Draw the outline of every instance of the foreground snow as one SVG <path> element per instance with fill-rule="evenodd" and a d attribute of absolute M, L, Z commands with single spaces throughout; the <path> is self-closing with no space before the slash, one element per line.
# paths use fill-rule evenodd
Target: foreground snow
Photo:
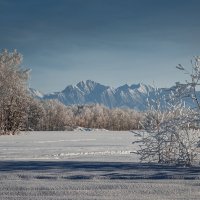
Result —
<path fill-rule="evenodd" d="M 24 133 L 14 136 L 0 136 L 0 199 L 10 199 L 14 200 L 23 199 L 36 199 L 40 200 L 53 199 L 139 199 L 157 199 L 161 200 L 170 199 L 186 199 L 184 200 L 194 199 L 199 200 L 200 192 L 200 167 L 186 168 L 182 167 L 166 166 L 155 164 L 144 164 L 138 163 L 138 158 L 134 153 L 135 149 L 131 142 L 135 140 L 133 132 L 125 132 L 95 131 L 84 132 L 77 131 L 75 132 L 34 132 Z"/>
<path fill-rule="evenodd" d="M 134 139 L 134 134 L 130 132 L 123 132 L 101 131 L 88 131 L 84 132 L 80 131 L 66 132 L 56 132 L 25 132 L 21 134 L 14 136 L 0 136 L 0 159 L 3 160 L 77 160 L 106 161 L 137 161 L 137 160 L 133 153 L 134 149 L 132 142 Z"/>

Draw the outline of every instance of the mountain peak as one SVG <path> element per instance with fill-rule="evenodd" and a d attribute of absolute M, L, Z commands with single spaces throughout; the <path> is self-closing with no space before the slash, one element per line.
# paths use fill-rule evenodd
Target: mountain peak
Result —
<path fill-rule="evenodd" d="M 127 90 L 131 87 L 127 84 L 125 84 L 117 88 L 117 90 Z"/>
<path fill-rule="evenodd" d="M 77 84 L 76 86 L 82 91 L 88 93 L 92 91 L 93 89 L 94 91 L 94 88 L 100 83 L 97 83 L 91 80 L 85 80 L 87 81 L 82 81 Z"/>
<path fill-rule="evenodd" d="M 77 83 L 76 87 L 77 85 L 78 87 L 81 86 L 86 86 L 84 85 L 90 86 L 98 84 L 97 82 L 90 80 L 87 80 L 83 81 L 79 81 L 81 82 Z"/>
<path fill-rule="evenodd" d="M 149 86 L 142 83 L 136 84 L 131 85 L 125 84 L 117 88 L 106 86 L 91 80 L 84 80 L 86 81 L 81 81 L 75 85 L 70 85 L 66 87 L 63 91 L 51 94 L 47 94 L 43 96 L 39 94 L 41 99 L 56 99 L 60 101 L 66 105 L 79 104 L 92 104 L 96 103 L 104 105 L 110 108 L 120 107 L 124 107 L 131 108 L 138 110 L 143 110 L 146 108 L 145 103 L 146 103 L 146 99 L 151 91 L 153 91 L 152 87 Z M 36 92 L 32 91 L 32 93 L 37 94 Z"/>

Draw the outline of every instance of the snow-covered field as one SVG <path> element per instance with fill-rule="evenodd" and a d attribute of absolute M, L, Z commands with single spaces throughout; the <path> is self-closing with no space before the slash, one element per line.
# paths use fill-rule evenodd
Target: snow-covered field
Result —
<path fill-rule="evenodd" d="M 135 140 L 133 132 L 87 131 L 76 131 L 74 132 L 28 132 L 13 136 L 0 136 L 0 199 L 4 200 L 27 199 L 25 200 L 34 199 L 42 200 L 61 199 L 138 199 L 144 200 L 145 199 L 159 200 L 172 199 L 188 200 L 193 199 L 200 200 L 200 167 L 187 168 L 183 167 L 166 166 L 155 164 L 144 164 L 138 163 L 138 159 L 134 152 L 136 148 L 131 142 Z"/>

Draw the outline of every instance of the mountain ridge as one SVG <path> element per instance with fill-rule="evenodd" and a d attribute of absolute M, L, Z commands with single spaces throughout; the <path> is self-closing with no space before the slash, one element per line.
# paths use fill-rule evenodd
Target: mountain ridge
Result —
<path fill-rule="evenodd" d="M 41 99 L 56 99 L 66 105 L 79 104 L 96 104 L 96 103 L 105 105 L 106 107 L 113 108 L 119 107 L 122 108 L 130 108 L 138 110 L 145 110 L 147 96 L 154 90 L 150 85 L 146 85 L 142 83 L 129 85 L 125 84 L 116 88 L 104 85 L 91 80 L 87 80 L 85 81 L 81 81 L 74 85 L 69 85 L 65 87 L 62 91 L 45 94 L 37 90 L 30 88 L 30 92 L 32 96 Z"/>
<path fill-rule="evenodd" d="M 81 81 L 74 85 L 69 85 L 65 87 L 62 91 L 45 94 L 37 90 L 30 88 L 30 92 L 33 97 L 44 100 L 55 99 L 66 105 L 72 105 L 76 104 L 80 105 L 89 104 L 101 104 L 109 108 L 129 108 L 134 109 L 139 111 L 143 111 L 147 109 L 147 99 L 156 99 L 155 92 L 156 89 L 149 85 L 143 83 L 133 84 L 131 85 L 125 84 L 116 88 L 104 85 L 91 80 L 87 80 L 85 81 Z M 165 96 L 169 96 L 170 88 L 158 88 L 157 90 L 159 94 L 163 97 Z M 189 105 L 192 102 L 188 101 Z M 200 96 L 200 94 L 197 95 Z"/>

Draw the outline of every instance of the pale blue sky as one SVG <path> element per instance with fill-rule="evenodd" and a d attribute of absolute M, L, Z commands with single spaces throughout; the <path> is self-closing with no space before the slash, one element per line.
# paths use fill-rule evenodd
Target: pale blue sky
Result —
<path fill-rule="evenodd" d="M 90 79 L 108 85 L 115 87 L 127 83 L 129 84 L 141 82 L 148 84 L 154 83 L 159 87 L 166 87 L 171 86 L 178 80 L 184 80 L 185 77 L 174 68 L 179 62 L 190 67 L 190 59 L 196 55 L 200 55 L 200 42 L 199 38 L 200 34 L 200 0 L 17 0 L 0 0 L 0 45 L 1 49 L 6 48 L 10 50 L 16 49 L 24 55 L 24 61 L 23 65 L 32 69 L 31 86 L 44 92 L 48 92 L 59 91 L 63 89 L 69 84 L 75 84 L 80 81 Z"/>

